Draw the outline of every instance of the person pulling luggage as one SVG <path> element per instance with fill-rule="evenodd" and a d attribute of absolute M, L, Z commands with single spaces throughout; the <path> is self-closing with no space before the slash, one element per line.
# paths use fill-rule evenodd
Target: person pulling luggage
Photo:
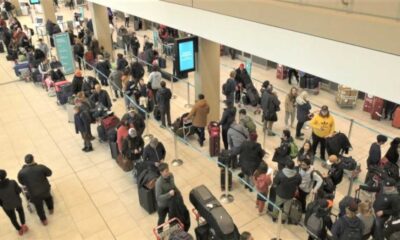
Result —
<path fill-rule="evenodd" d="M 207 124 L 207 117 L 210 111 L 210 108 L 203 94 L 198 94 L 198 99 L 189 114 L 184 120 L 185 121 L 189 120 L 187 119 L 192 119 L 192 124 L 195 128 L 199 138 L 198 140 L 201 147 L 203 144 L 205 140 L 205 127 Z"/>
<path fill-rule="evenodd" d="M 7 173 L 4 169 L 0 169 L 0 204 L 1 206 L 20 236 L 21 236 L 29 230 L 28 226 L 25 223 L 25 217 L 24 210 L 22 206 L 22 201 L 20 197 L 20 194 L 22 191 L 15 180 L 11 180 L 7 178 Z M 15 211 L 17 211 L 19 216 L 20 224 L 17 220 L 16 216 Z"/>
<path fill-rule="evenodd" d="M 369 154 L 367 160 L 367 169 L 368 171 L 366 175 L 365 184 L 367 184 L 372 181 L 373 174 L 369 171 L 371 170 L 379 165 L 379 163 L 382 158 L 382 154 L 381 150 L 382 146 L 386 143 L 388 138 L 386 136 L 379 134 L 376 139 L 377 141 L 371 144 L 369 151 Z"/>
<path fill-rule="evenodd" d="M 51 190 L 51 186 L 48 180 L 48 177 L 52 176 L 52 171 L 46 166 L 41 164 L 37 164 L 34 160 L 34 156 L 31 154 L 27 154 L 25 157 L 25 164 L 19 172 L 18 175 L 18 182 L 26 187 L 28 192 L 30 196 L 31 201 L 34 205 L 37 213 L 43 225 L 47 225 L 48 221 L 44 209 L 43 202 L 45 202 L 51 216 L 54 211 L 54 205 L 53 198 L 50 191 Z"/>
<path fill-rule="evenodd" d="M 171 198 L 176 194 L 177 187 L 176 187 L 173 174 L 169 171 L 169 167 L 167 163 L 160 163 L 158 169 L 161 175 L 157 180 L 155 186 L 155 193 L 157 202 L 157 206 L 158 220 L 157 227 L 164 223 L 169 210 L 168 206 Z M 157 231 L 162 232 L 162 228 Z"/>
<path fill-rule="evenodd" d="M 91 133 L 90 127 L 91 121 L 90 113 L 86 111 L 83 111 L 81 105 L 77 105 L 73 107 L 75 112 L 74 117 L 74 121 L 76 134 L 82 133 L 81 134 L 82 138 L 84 142 L 84 147 L 81 151 L 88 152 L 93 151 L 93 148 L 91 142 L 94 139 Z"/>
<path fill-rule="evenodd" d="M 228 131 L 231 125 L 234 121 L 236 116 L 236 109 L 234 106 L 233 101 L 226 101 L 226 107 L 223 112 L 221 119 L 218 124 L 218 125 L 222 126 L 222 137 L 225 150 L 228 150 L 229 145 L 228 144 Z"/>
<path fill-rule="evenodd" d="M 307 209 L 305 213 L 305 220 L 304 222 L 306 227 L 309 234 L 308 240 L 317 240 L 321 239 L 323 240 L 327 239 L 327 231 L 331 229 L 333 224 L 330 215 L 331 207 L 329 201 L 326 199 L 319 199 L 307 205 Z"/>

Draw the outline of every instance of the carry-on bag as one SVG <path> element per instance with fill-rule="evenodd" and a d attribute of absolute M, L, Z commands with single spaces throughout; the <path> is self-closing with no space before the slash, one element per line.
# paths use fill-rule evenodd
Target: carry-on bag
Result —
<path fill-rule="evenodd" d="M 393 114 L 392 126 L 396 128 L 400 128 L 400 107 L 397 107 L 394 113 Z"/>
<path fill-rule="evenodd" d="M 380 98 L 376 97 L 374 97 L 372 103 L 371 113 L 371 117 L 372 119 L 380 121 L 381 120 L 384 104 L 384 100 Z"/>
<path fill-rule="evenodd" d="M 117 160 L 119 154 L 119 150 L 118 149 L 117 144 L 116 142 L 112 142 L 110 141 L 109 143 L 112 160 L 113 159 Z"/>
<path fill-rule="evenodd" d="M 117 158 L 117 163 L 123 171 L 128 172 L 133 170 L 134 166 L 133 161 L 130 160 L 121 155 L 120 154 Z"/>
<path fill-rule="evenodd" d="M 229 214 L 225 209 L 205 185 L 201 185 L 191 190 L 189 196 L 190 201 L 197 211 L 202 218 L 207 222 L 210 227 L 210 231 L 215 234 L 215 239 L 226 240 L 234 240 L 239 239 L 239 234 L 238 230 Z"/>
<path fill-rule="evenodd" d="M 167 67 L 166 63 L 166 59 L 161 57 L 158 58 L 158 63 L 160 68 L 165 69 Z"/>
<path fill-rule="evenodd" d="M 276 186 L 274 185 L 272 185 L 269 191 L 269 193 L 268 197 L 271 202 L 275 203 L 276 199 Z M 268 208 L 268 212 L 272 213 L 274 210 L 274 206 L 270 203 L 268 203 L 267 210 Z"/>
<path fill-rule="evenodd" d="M 20 62 L 14 65 L 14 71 L 16 75 L 16 76 L 20 76 L 21 74 L 21 70 L 24 69 L 29 69 L 30 67 L 30 65 L 28 61 L 23 61 L 25 62 Z M 2 45 L 2 43 L 0 43 L 0 46 L 3 46 Z M 1 47 L 0 48 L 1 51 Z"/>
<path fill-rule="evenodd" d="M 400 218 L 391 217 L 384 225 L 384 231 L 385 239 L 390 240 L 396 240 L 400 239 Z"/>
<path fill-rule="evenodd" d="M 301 202 L 297 199 L 292 199 L 292 200 L 290 208 L 288 215 L 288 220 L 290 224 L 292 224 L 296 225 L 300 223 L 302 216 L 302 207 Z"/>
<path fill-rule="evenodd" d="M 150 214 L 154 213 L 157 209 L 157 204 L 155 194 L 155 189 L 148 189 L 144 187 L 139 185 L 138 188 L 139 202 L 141 206 L 142 207 Z"/>
<path fill-rule="evenodd" d="M 250 83 L 245 86 L 246 90 L 246 94 L 249 100 L 249 102 L 253 107 L 257 106 L 260 100 L 260 96 L 257 90 L 252 83 Z"/>
<path fill-rule="evenodd" d="M 372 95 L 366 94 L 364 99 L 363 110 L 364 111 L 370 113 L 371 113 L 372 110 L 373 100 L 374 97 Z"/>
<path fill-rule="evenodd" d="M 116 128 L 119 123 L 120 123 L 120 119 L 114 115 L 111 115 L 106 117 L 101 120 L 101 124 L 104 128 L 107 133 L 110 129 Z"/>
<path fill-rule="evenodd" d="M 208 126 L 209 138 L 210 136 L 209 143 L 209 153 L 211 157 L 218 156 L 220 152 L 220 127 L 219 127 L 217 122 L 213 121 L 211 121 Z"/>
<path fill-rule="evenodd" d="M 155 104 L 153 112 L 153 117 L 154 115 L 155 120 L 160 121 L 161 119 L 161 113 L 157 104 L 156 106 Z"/>

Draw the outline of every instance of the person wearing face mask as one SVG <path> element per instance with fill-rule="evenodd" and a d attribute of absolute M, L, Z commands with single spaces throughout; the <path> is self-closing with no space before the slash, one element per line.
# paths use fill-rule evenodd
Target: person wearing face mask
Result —
<path fill-rule="evenodd" d="M 158 172 L 158 168 L 157 168 L 162 162 L 163 164 L 166 155 L 166 151 L 164 145 L 160 142 L 159 142 L 157 138 L 152 138 L 150 142 L 144 149 L 142 157 L 144 162 L 148 167 L 156 172 Z"/>
<path fill-rule="evenodd" d="M 306 201 L 307 197 L 310 193 L 315 195 L 323 184 L 323 179 L 321 174 L 315 170 L 311 164 L 311 160 L 306 158 L 304 160 L 300 162 L 299 168 L 299 173 L 302 179 L 302 181 L 300 185 L 298 190 L 299 192 L 299 196 L 298 198 L 302 205 L 303 214 L 304 212 L 305 214 L 306 206 Z"/>
<path fill-rule="evenodd" d="M 173 174 L 169 171 L 169 167 L 167 163 L 160 163 L 158 169 L 161 175 L 157 180 L 155 186 L 155 192 L 157 203 L 158 222 L 158 226 L 164 223 L 169 210 L 168 206 L 171 199 L 176 194 L 177 188 L 175 184 Z M 159 232 L 163 231 L 159 228 Z"/>
<path fill-rule="evenodd" d="M 333 117 L 329 112 L 328 106 L 324 105 L 321 109 L 318 115 L 316 113 L 310 122 L 310 124 L 312 128 L 312 139 L 313 145 L 312 145 L 314 156 L 315 154 L 318 146 L 320 143 L 320 157 L 324 162 L 325 160 L 325 154 L 326 138 L 330 136 L 335 130 L 335 121 Z"/>
<path fill-rule="evenodd" d="M 344 166 L 339 158 L 335 155 L 330 155 L 328 159 L 328 165 L 330 165 L 331 166 L 328 172 L 328 176 L 334 185 L 335 187 L 339 184 L 340 184 L 343 178 L 344 172 Z"/>

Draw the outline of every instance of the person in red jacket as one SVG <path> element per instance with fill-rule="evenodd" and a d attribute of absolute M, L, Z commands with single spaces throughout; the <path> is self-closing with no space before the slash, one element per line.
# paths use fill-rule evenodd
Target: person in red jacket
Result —
<path fill-rule="evenodd" d="M 256 188 L 259 193 L 257 195 L 256 206 L 258 209 L 260 217 L 262 214 L 263 216 L 263 213 L 265 205 L 266 198 L 268 197 L 268 190 L 272 182 L 272 176 L 271 178 L 272 171 L 269 171 L 268 165 L 264 162 L 262 162 L 258 168 L 254 173 L 253 178 L 254 184 Z"/>

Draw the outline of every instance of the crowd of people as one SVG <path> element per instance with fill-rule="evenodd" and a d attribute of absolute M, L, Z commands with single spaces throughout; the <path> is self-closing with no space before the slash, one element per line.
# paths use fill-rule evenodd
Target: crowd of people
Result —
<path fill-rule="evenodd" d="M 341 151 L 332 151 L 328 143 L 336 134 L 335 119 L 326 105 L 312 113 L 308 93 L 293 87 L 284 99 L 285 129 L 281 134 L 281 143 L 276 148 L 272 161 L 277 163 L 278 168 L 275 173 L 271 164 L 263 160 L 266 152 L 257 141 L 257 131 L 254 119 L 248 115 L 245 108 L 236 111 L 235 103 L 241 102 L 247 88 L 251 84 L 251 79 L 242 63 L 236 70 L 231 72 L 222 90 L 226 106 L 219 122 L 224 149 L 231 151 L 235 157 L 233 167 L 240 168 L 241 175 L 252 187 L 246 186 L 250 191 L 257 190 L 256 204 L 259 215 L 264 215 L 266 198 L 283 210 L 282 221 L 290 222 L 293 203 L 297 200 L 311 239 L 327 239 L 329 234 L 334 239 L 367 239 L 371 236 L 377 240 L 385 239 L 384 223 L 400 218 L 399 171 L 400 138 L 394 138 L 386 154 L 381 154 L 381 148 L 388 140 L 386 136 L 378 135 L 376 142 L 371 145 L 367 162 L 368 170 L 365 184 L 360 187 L 361 191 L 376 192 L 375 201 L 362 201 L 358 198 L 351 198 L 344 205 L 341 213 L 336 220 L 332 210 L 337 186 L 342 182 L 345 170 L 349 170 L 347 157 Z M 68 30 L 79 70 L 75 72 L 72 82 L 72 90 L 74 97 L 74 120 L 76 133 L 80 133 L 84 142 L 83 152 L 93 151 L 91 125 L 102 118 L 96 111 L 99 107 L 111 111 L 113 104 L 108 92 L 101 87 L 112 85 L 115 98 L 124 97 L 127 112 L 115 128 L 115 140 L 119 155 L 135 164 L 143 160 L 148 168 L 159 175 L 155 184 L 155 192 L 157 203 L 158 225 L 164 223 L 169 210 L 169 200 L 180 192 L 174 184 L 174 177 L 165 161 L 166 149 L 155 137 L 145 146 L 143 136 L 145 125 L 143 114 L 158 113 L 162 128 L 171 127 L 171 91 L 162 79 L 158 52 L 154 50 L 147 37 L 141 52 L 139 42 L 134 32 L 126 31 L 123 38 L 125 49 L 148 64 L 148 82 L 144 81 L 145 68 L 140 61 L 128 62 L 123 54 L 117 54 L 116 67 L 112 67 L 110 56 L 93 36 L 91 21 L 85 26 L 78 26 L 75 35 L 73 29 Z M 48 223 L 43 206 L 45 202 L 50 214 L 55 210 L 48 180 L 52 173 L 46 166 L 35 163 L 33 155 L 28 154 L 25 158 L 25 165 L 18 175 L 18 182 L 23 185 L 22 190 L 16 181 L 7 179 L 6 171 L 0 170 L 0 204 L 21 236 L 27 231 L 20 193 L 24 192 L 33 204 L 43 225 Z M 53 42 L 48 46 L 41 38 L 35 47 L 32 42 L 33 31 L 26 26 L 22 27 L 17 18 L 9 16 L 8 25 L 4 18 L 0 20 L 1 34 L 10 60 L 16 60 L 25 55 L 32 69 L 38 69 L 42 80 L 48 75 L 55 82 L 65 79 L 60 64 L 56 58 L 49 59 Z M 281 103 L 272 85 L 266 80 L 262 85 L 257 105 L 258 111 L 262 111 L 263 130 L 271 137 L 277 134 L 272 128 L 278 119 Z M 191 121 L 198 136 L 199 145 L 203 146 L 206 139 L 205 129 L 210 108 L 205 94 L 199 94 L 196 103 L 183 121 Z M 319 157 L 330 169 L 323 173 L 313 168 L 319 146 Z M 60 32 L 58 25 L 48 21 L 46 27 L 50 35 Z M 97 78 L 82 75 L 81 69 L 95 67 Z M 311 128 L 311 139 L 306 139 L 302 129 L 308 121 Z M 274 221 L 278 220 L 278 208 L 267 209 Z M 244 232 L 240 239 L 253 239 L 250 233 Z M 162 38 L 168 39 L 165 28 L 160 28 Z M 305 141 L 298 150 L 295 140 Z M 294 139 L 291 133 L 291 128 L 295 129 Z M 19 216 L 20 222 L 17 221 L 15 211 Z"/>

